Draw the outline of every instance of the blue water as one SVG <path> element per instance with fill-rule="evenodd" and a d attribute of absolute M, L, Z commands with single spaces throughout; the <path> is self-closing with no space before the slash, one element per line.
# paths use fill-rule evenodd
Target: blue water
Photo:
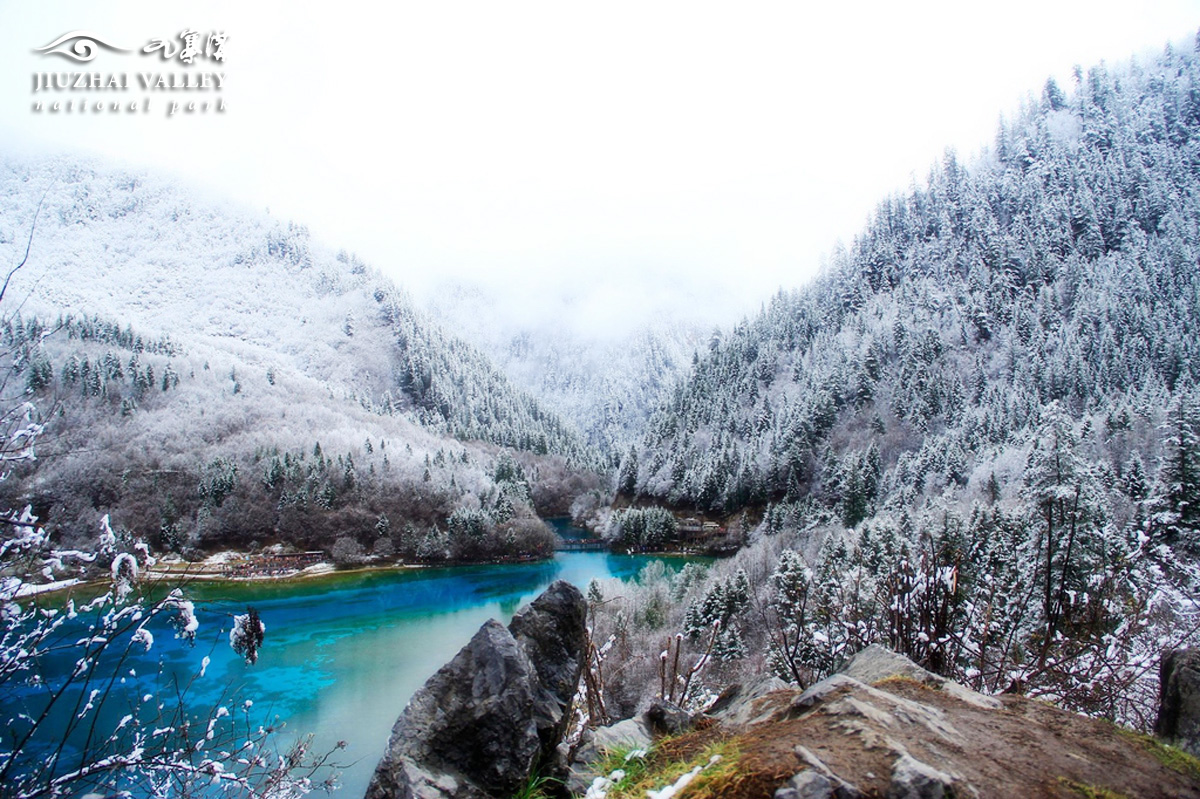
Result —
<path fill-rule="evenodd" d="M 253 700 L 255 720 L 267 724 L 278 716 L 291 734 L 314 733 L 317 752 L 345 740 L 348 745 L 338 760 L 353 764 L 342 773 L 340 796 L 361 796 L 387 740 L 391 728 L 413 691 L 465 644 L 483 622 L 492 617 L 507 623 L 515 611 L 555 580 L 564 579 L 584 589 L 591 578 L 630 578 L 654 558 L 594 552 L 565 552 L 539 563 L 355 573 L 279 583 L 197 583 L 188 588 L 188 596 L 196 601 L 201 627 L 194 647 L 175 639 L 169 627 L 155 630 L 155 646 L 142 661 L 130 664 L 139 675 L 121 688 L 134 695 L 161 688 L 172 673 L 184 679 L 198 670 L 202 656 L 212 659 L 203 678 L 194 682 L 189 702 L 197 707 Z M 243 613 L 248 605 L 257 609 L 267 629 L 258 663 L 249 667 L 228 646 L 228 631 L 234 613 Z M 669 567 L 681 567 L 682 559 L 666 559 Z"/>

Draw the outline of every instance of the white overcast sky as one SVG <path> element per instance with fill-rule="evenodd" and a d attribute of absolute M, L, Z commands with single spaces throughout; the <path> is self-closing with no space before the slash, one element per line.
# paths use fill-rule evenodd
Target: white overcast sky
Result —
<path fill-rule="evenodd" d="M 621 306 L 641 313 L 665 300 L 695 304 L 725 323 L 756 307 L 777 288 L 801 285 L 839 241 L 849 243 L 880 198 L 920 180 L 948 146 L 967 159 L 992 141 L 1001 114 L 1011 114 L 1053 74 L 1068 88 L 1073 64 L 1113 63 L 1191 39 L 1200 23 L 1200 2 L 858 2 L 834 4 L 730 2 L 410 2 L 136 2 L 120 0 L 0 1 L 0 146 L 98 154 L 121 163 L 173 172 L 246 205 L 306 223 L 317 238 L 357 253 L 420 294 L 442 278 L 501 284 L 550 309 L 575 287 L 574 310 L 604 321 L 606 307 Z M 32 113 L 31 74 L 42 70 L 136 71 L 226 72 L 225 115 L 166 119 L 163 100 L 150 116 L 51 117 Z M 227 32 L 226 61 L 185 67 L 135 55 L 104 54 L 85 66 L 31 52 L 70 30 L 87 30 L 129 48 L 186 28 Z"/>

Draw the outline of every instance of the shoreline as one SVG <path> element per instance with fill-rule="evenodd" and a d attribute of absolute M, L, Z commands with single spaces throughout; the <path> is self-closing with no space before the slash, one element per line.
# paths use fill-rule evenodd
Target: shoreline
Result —
<path fill-rule="evenodd" d="M 560 554 L 558 550 L 544 557 L 527 557 L 499 560 L 465 561 L 451 561 L 432 563 L 397 562 L 381 564 L 364 564 L 342 568 L 324 560 L 296 569 L 267 572 L 248 569 L 243 573 L 230 573 L 228 564 L 237 562 L 242 567 L 255 555 L 228 550 L 211 555 L 200 561 L 186 561 L 179 559 L 162 559 L 142 570 L 142 580 L 154 582 L 199 582 L 207 584 L 237 584 L 294 583 L 334 576 L 346 576 L 489 566 L 518 565 L 550 561 Z M 77 589 L 97 588 L 110 582 L 106 576 L 91 579 L 75 578 L 44 584 L 23 582 L 14 599 L 26 599 L 67 594 Z M 715 557 L 710 554 L 675 550 L 636 552 L 609 549 L 605 553 L 623 557 L 692 558 Z"/>
<path fill-rule="evenodd" d="M 441 568 L 453 568 L 488 565 L 520 564 L 539 561 L 530 559 L 518 561 L 480 562 L 464 562 L 441 564 L 419 564 L 397 563 L 382 565 L 369 565 L 340 569 L 330 563 L 324 562 L 292 572 L 277 574 L 232 575 L 207 569 L 194 571 L 191 567 L 202 566 L 205 561 L 187 562 L 182 568 L 166 569 L 155 566 L 142 570 L 142 581 L 152 583 L 201 583 L 213 585 L 227 584 L 236 585 L 277 583 L 281 584 L 298 583 L 325 577 L 408 571 L 416 572 Z M 66 595 L 77 589 L 99 589 L 112 582 L 106 576 L 90 579 L 76 578 L 44 584 L 23 583 L 12 599 L 19 600 Z"/>
<path fill-rule="evenodd" d="M 531 563 L 553 559 L 555 553 L 542 557 L 526 557 L 497 560 L 465 561 L 451 561 L 431 563 L 398 562 L 384 563 L 367 563 L 341 568 L 330 562 L 322 560 L 301 568 L 269 571 L 256 571 L 251 564 L 242 563 L 238 565 L 251 567 L 242 573 L 230 573 L 225 564 L 235 558 L 248 560 L 256 556 L 226 551 L 209 557 L 202 561 L 168 561 L 166 565 L 176 568 L 162 568 L 162 562 L 145 570 L 145 576 L 160 579 L 185 578 L 208 582 L 282 582 L 323 577 L 335 574 L 342 575 L 397 571 L 416 571 L 430 569 Z"/>

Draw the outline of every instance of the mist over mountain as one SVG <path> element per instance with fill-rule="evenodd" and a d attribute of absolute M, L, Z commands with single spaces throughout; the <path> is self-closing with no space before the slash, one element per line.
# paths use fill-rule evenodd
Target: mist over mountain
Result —
<path fill-rule="evenodd" d="M 314 547 L 347 537 L 369 551 L 377 538 L 392 538 L 383 549 L 448 553 L 446 521 L 455 513 L 492 515 L 471 521 L 478 527 L 511 520 L 515 507 L 532 516 L 530 490 L 548 507 L 557 502 L 542 489 L 600 462 L 574 429 L 510 383 L 477 349 L 446 333 L 417 310 L 403 291 L 349 253 L 327 251 L 312 242 L 305 227 L 234 209 L 163 180 L 65 159 L 4 163 L 0 178 L 0 238 L 10 264 L 19 263 L 28 244 L 30 257 L 8 286 L 4 335 L 36 412 L 48 426 L 35 463 L 22 465 L 3 486 L 11 503 L 31 502 L 50 529 L 87 539 L 100 515 L 173 548 L 280 539 Z M 510 448 L 530 471 L 519 468 L 497 448 Z"/>
<path fill-rule="evenodd" d="M 685 293 L 675 296 L 676 309 L 647 308 L 614 300 L 610 314 L 597 307 L 610 299 L 563 297 L 561 303 L 540 309 L 524 308 L 515 313 L 502 292 L 486 285 L 446 284 L 435 289 L 425 303 L 431 316 L 483 350 L 511 382 L 569 420 L 614 466 L 628 446 L 643 435 L 646 422 L 666 391 L 689 372 L 696 352 L 706 346 L 713 324 L 695 320 L 696 311 Z"/>

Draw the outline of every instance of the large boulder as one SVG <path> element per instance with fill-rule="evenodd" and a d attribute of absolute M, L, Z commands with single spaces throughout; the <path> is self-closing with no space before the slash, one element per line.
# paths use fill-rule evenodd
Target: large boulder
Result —
<path fill-rule="evenodd" d="M 480 799 L 512 795 L 524 785 L 541 759 L 551 756 L 561 737 L 584 658 L 584 621 L 587 605 L 581 593 L 571 585 L 558 581 L 515 618 L 508 629 L 494 620 L 485 623 L 466 646 L 415 693 L 393 728 L 389 743 L 368 788 L 366 799 Z"/>
<path fill-rule="evenodd" d="M 1200 756 L 1200 649 L 1189 648 L 1170 651 L 1163 658 L 1160 668 L 1160 704 L 1155 726 L 1155 733 L 1191 754 Z"/>
<path fill-rule="evenodd" d="M 513 792 L 525 781 L 542 746 L 533 717 L 536 673 L 528 657 L 506 627 L 493 620 L 484 624 L 468 644 L 414 695 L 394 727 L 384 755 L 367 790 L 367 799 L 395 799 L 399 797 L 472 797 Z"/>
<path fill-rule="evenodd" d="M 565 731 L 570 704 L 576 692 L 584 663 L 586 639 L 586 600 L 576 587 L 564 581 L 556 581 L 526 608 L 514 616 L 508 628 L 531 661 L 536 672 L 537 684 L 534 706 L 534 720 L 542 746 L 542 758 L 551 758 Z"/>

